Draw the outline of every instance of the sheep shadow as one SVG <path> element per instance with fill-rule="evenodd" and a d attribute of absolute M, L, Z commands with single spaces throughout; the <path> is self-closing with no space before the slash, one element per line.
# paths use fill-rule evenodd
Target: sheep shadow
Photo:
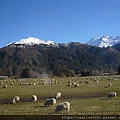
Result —
<path fill-rule="evenodd" d="M 51 106 L 47 106 L 41 105 L 39 106 L 35 106 L 35 108 L 46 108 Z"/>
<path fill-rule="evenodd" d="M 109 88 L 109 86 L 104 86 L 104 88 Z"/>
<path fill-rule="evenodd" d="M 13 104 L 12 99 L 2 99 L 4 100 L 0 100 L 0 104 Z"/>

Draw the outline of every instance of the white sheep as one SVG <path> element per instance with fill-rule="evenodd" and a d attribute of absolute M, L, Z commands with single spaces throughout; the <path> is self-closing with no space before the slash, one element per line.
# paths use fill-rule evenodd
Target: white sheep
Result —
<path fill-rule="evenodd" d="M 64 102 L 60 103 L 56 106 L 55 111 L 56 114 L 58 111 L 67 110 L 68 114 L 69 113 L 70 107 L 70 103 L 68 102 Z"/>
<path fill-rule="evenodd" d="M 36 95 L 32 95 L 32 100 L 33 102 L 37 102 L 37 96 Z"/>
<path fill-rule="evenodd" d="M 37 83 L 33 83 L 34 87 L 36 84 Z"/>
<path fill-rule="evenodd" d="M 76 83 L 74 82 L 72 83 L 73 87 Z"/>
<path fill-rule="evenodd" d="M 113 85 L 111 84 L 110 82 L 108 85 L 109 87 Z"/>
<path fill-rule="evenodd" d="M 56 100 L 61 97 L 61 93 L 59 92 L 58 91 L 55 95 L 55 98 Z"/>
<path fill-rule="evenodd" d="M 56 99 L 54 98 L 49 98 L 51 99 L 46 99 L 46 102 L 45 100 L 44 104 L 46 108 L 46 105 L 54 105 L 52 106 L 56 105 Z"/>
<path fill-rule="evenodd" d="M 89 81 L 85 81 L 86 84 L 89 84 L 91 82 Z"/>
<path fill-rule="evenodd" d="M 4 85 L 3 88 L 7 88 L 7 85 Z"/>
<path fill-rule="evenodd" d="M 51 80 L 48 80 L 48 84 L 51 84 Z"/>
<path fill-rule="evenodd" d="M 99 83 L 99 81 L 96 81 L 96 83 Z"/>
<path fill-rule="evenodd" d="M 14 96 L 13 100 L 13 104 L 15 104 L 19 102 L 20 101 L 20 97 L 18 96 Z"/>
<path fill-rule="evenodd" d="M 115 92 L 109 92 L 108 95 L 108 99 L 111 97 L 116 97 L 117 93 Z"/>
<path fill-rule="evenodd" d="M 0 82 L 0 85 L 3 85 L 3 82 Z"/>
<path fill-rule="evenodd" d="M 79 84 L 76 83 L 74 86 L 75 87 L 79 87 Z"/>
<path fill-rule="evenodd" d="M 96 79 L 93 80 L 97 83 L 98 83 L 100 82 Z"/>
<path fill-rule="evenodd" d="M 57 80 L 55 80 L 54 84 L 57 84 Z"/>
<path fill-rule="evenodd" d="M 70 79 L 68 82 L 68 85 L 66 86 L 71 86 L 72 84 Z"/>
<path fill-rule="evenodd" d="M 11 82 L 10 85 L 13 85 L 13 82 Z"/>

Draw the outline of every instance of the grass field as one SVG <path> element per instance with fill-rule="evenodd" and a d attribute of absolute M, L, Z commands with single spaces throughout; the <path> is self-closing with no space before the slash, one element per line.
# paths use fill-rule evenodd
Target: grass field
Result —
<path fill-rule="evenodd" d="M 108 76 L 104 77 L 100 76 L 96 76 L 96 78 L 99 82 L 100 83 L 96 83 L 94 80 L 95 76 L 93 77 L 86 77 L 66 78 L 60 78 L 56 81 L 58 82 L 62 81 L 61 83 L 53 84 L 48 84 L 42 85 L 41 83 L 42 79 L 20 79 L 14 80 L 10 79 L 6 80 L 0 80 L 4 82 L 2 86 L 1 84 L 0 87 L 0 115 L 54 115 L 54 112 L 55 106 L 50 106 L 44 107 L 44 102 L 46 98 L 49 98 L 54 97 L 57 92 L 61 92 L 62 93 L 62 97 L 61 98 L 57 100 L 57 104 L 64 101 L 69 101 L 71 105 L 70 111 L 69 115 L 120 115 L 120 80 L 119 76 Z M 21 99 L 21 100 L 18 104 L 14 105 L 12 104 L 12 100 L 15 95 L 19 95 Z M 117 96 L 118 97 L 109 99 L 107 98 L 107 94 L 113 91 L 117 92 Z M 70 79 L 72 82 L 76 81 L 79 83 L 79 87 L 67 86 L 67 84 Z M 34 94 L 38 96 L 38 101 L 35 103 L 31 102 L 31 96 Z M 61 111 L 56 114 L 57 115 L 68 115 L 67 111 Z M 84 83 L 80 83 L 80 81 L 85 81 L 88 80 L 91 82 L 88 84 Z M 111 87 L 107 87 L 110 82 L 112 85 Z M 4 84 L 5 85 L 9 86 L 7 88 L 3 88 Z M 13 85 L 10 85 L 11 82 L 14 82 Z M 112 80 L 108 80 L 108 78 L 112 78 Z M 32 86 L 27 84 L 32 83 Z M 38 83 L 34 86 L 33 83 Z M 20 85 L 20 83 L 24 84 L 25 85 Z M 53 80 L 53 77 L 49 79 Z"/>

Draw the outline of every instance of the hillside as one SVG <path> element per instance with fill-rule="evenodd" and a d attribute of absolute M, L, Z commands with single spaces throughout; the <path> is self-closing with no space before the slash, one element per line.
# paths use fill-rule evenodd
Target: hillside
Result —
<path fill-rule="evenodd" d="M 27 66 L 30 70 L 30 77 L 35 77 L 38 75 L 36 74 L 46 73 L 52 75 L 62 76 L 61 75 L 73 76 L 75 72 L 75 74 L 86 73 L 95 75 L 107 72 L 113 73 L 117 71 L 120 64 L 120 52 L 118 48 L 120 48 L 120 44 L 117 44 L 116 46 L 104 48 L 97 47 L 84 44 L 81 44 L 76 42 L 72 42 L 67 45 L 61 44 L 60 43 L 59 47 L 53 47 L 45 45 L 35 45 L 23 47 L 18 46 L 16 47 L 7 46 L 3 48 L 0 49 L 0 75 L 14 76 L 18 76 L 20 77 L 22 70 L 26 68 Z"/>

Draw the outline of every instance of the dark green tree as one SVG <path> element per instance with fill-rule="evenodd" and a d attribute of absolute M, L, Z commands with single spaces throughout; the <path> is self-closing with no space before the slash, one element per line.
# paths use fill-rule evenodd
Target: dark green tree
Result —
<path fill-rule="evenodd" d="M 22 70 L 21 75 L 22 78 L 29 78 L 30 76 L 30 70 L 27 66 L 26 68 Z"/>
<path fill-rule="evenodd" d="M 120 74 L 120 65 L 118 68 L 118 74 Z"/>

